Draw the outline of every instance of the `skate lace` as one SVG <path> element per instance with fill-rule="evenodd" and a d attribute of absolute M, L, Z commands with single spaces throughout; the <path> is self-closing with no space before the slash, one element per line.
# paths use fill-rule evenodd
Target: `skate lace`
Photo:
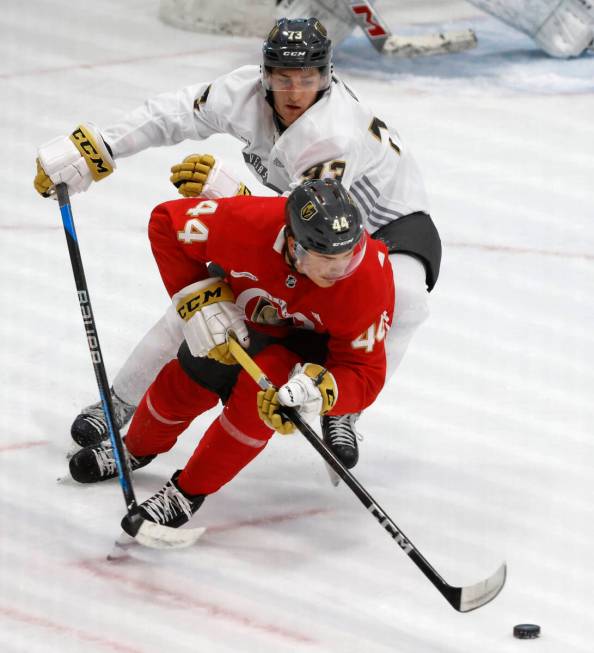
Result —
<path fill-rule="evenodd" d="M 363 436 L 357 430 L 355 425 L 360 413 L 355 413 L 338 416 L 330 416 L 328 420 L 328 435 L 332 444 L 337 445 L 356 447 L 356 440 L 363 441 Z"/>
<path fill-rule="evenodd" d="M 101 476 L 111 475 L 116 472 L 116 463 L 112 447 L 98 447 L 93 450 L 99 470 Z"/>
<path fill-rule="evenodd" d="M 175 486 L 170 480 L 159 492 L 142 504 L 143 509 L 147 512 L 151 519 L 158 523 L 165 524 L 171 519 L 177 517 L 182 511 L 189 520 L 193 514 L 191 501 L 184 496 Z"/>
<path fill-rule="evenodd" d="M 103 410 L 100 403 L 95 405 L 85 408 L 83 412 L 83 419 L 89 423 L 93 426 L 100 432 L 107 432 L 107 425 L 104 416 Z"/>
<path fill-rule="evenodd" d="M 117 470 L 117 466 L 113 449 L 111 445 L 105 446 L 98 446 L 93 449 L 100 475 L 103 476 L 116 474 Z M 132 470 L 134 470 L 140 465 L 140 461 L 126 449 L 123 450 Z"/>

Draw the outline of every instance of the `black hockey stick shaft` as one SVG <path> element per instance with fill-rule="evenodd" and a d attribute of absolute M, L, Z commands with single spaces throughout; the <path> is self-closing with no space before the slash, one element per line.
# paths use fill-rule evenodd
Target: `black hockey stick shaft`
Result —
<path fill-rule="evenodd" d="M 107 424 L 109 436 L 113 447 L 120 485 L 122 489 L 128 512 L 132 512 L 138 507 L 133 488 L 130 471 L 126 459 L 122 439 L 114 419 L 110 390 L 102 354 L 87 284 L 72 213 L 67 185 L 63 183 L 56 184 L 56 190 L 74 278 L 87 341 L 101 401 Z"/>
<path fill-rule="evenodd" d="M 460 604 L 460 588 L 451 587 L 438 573 L 370 494 L 318 436 L 315 432 L 303 419 L 296 408 L 284 407 L 281 412 L 289 419 L 349 488 L 364 506 L 384 529 L 394 540 L 453 607 Z"/>
<path fill-rule="evenodd" d="M 315 432 L 303 419 L 296 408 L 282 407 L 281 411 L 286 419 L 290 420 L 343 481 L 378 522 L 444 597 L 454 609 L 465 612 L 480 607 L 495 598 L 505 583 L 505 566 L 501 567 L 492 577 L 481 583 L 467 588 L 451 586 L 446 582 L 367 491 L 318 436 Z M 237 361 L 260 387 L 265 390 L 273 385 L 264 372 L 252 358 L 231 335 L 228 342 L 231 352 Z M 467 598 L 463 596 L 464 590 L 471 595 Z"/>

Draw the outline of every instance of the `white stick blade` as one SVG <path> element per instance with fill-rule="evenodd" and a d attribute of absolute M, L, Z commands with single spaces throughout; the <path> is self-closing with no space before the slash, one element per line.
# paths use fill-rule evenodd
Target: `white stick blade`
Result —
<path fill-rule="evenodd" d="M 185 548 L 194 544 L 206 530 L 206 528 L 185 529 L 168 527 L 146 520 L 144 520 L 135 537 L 139 543 L 150 548 L 159 549 L 170 549 Z"/>
<path fill-rule="evenodd" d="M 471 29 L 459 31 L 449 31 L 440 33 L 404 36 L 392 36 L 387 39 L 383 47 L 382 53 L 397 56 L 407 57 L 424 56 L 460 52 L 477 46 L 477 39 L 475 34 Z"/>
<path fill-rule="evenodd" d="M 505 583 L 507 570 L 505 562 L 497 570 L 494 574 L 487 579 L 474 585 L 462 588 L 460 600 L 460 612 L 467 612 L 480 607 L 493 600 L 499 593 L 502 589 Z"/>

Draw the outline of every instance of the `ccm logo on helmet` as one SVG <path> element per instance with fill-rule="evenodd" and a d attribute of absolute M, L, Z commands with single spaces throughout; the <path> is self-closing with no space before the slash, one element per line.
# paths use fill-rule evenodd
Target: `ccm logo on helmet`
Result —
<path fill-rule="evenodd" d="M 292 52 L 286 51 L 282 53 L 284 57 L 302 57 L 306 55 L 306 51 L 296 51 Z"/>

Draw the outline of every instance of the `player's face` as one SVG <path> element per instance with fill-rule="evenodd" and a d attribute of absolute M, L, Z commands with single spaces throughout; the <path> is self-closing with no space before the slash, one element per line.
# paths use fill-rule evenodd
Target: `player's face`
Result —
<path fill-rule="evenodd" d="M 271 70 L 267 77 L 267 83 L 272 92 L 274 107 L 286 127 L 294 122 L 309 108 L 314 104 L 323 80 L 318 68 L 290 68 L 284 69 L 280 68 Z"/>
<path fill-rule="evenodd" d="M 352 249 L 336 255 L 327 255 L 304 249 L 291 238 L 289 242 L 296 268 L 299 272 L 305 275 L 319 287 L 328 288 L 332 286 L 338 281 L 351 275 L 359 265 L 365 253 L 365 243 L 360 243 Z"/>

